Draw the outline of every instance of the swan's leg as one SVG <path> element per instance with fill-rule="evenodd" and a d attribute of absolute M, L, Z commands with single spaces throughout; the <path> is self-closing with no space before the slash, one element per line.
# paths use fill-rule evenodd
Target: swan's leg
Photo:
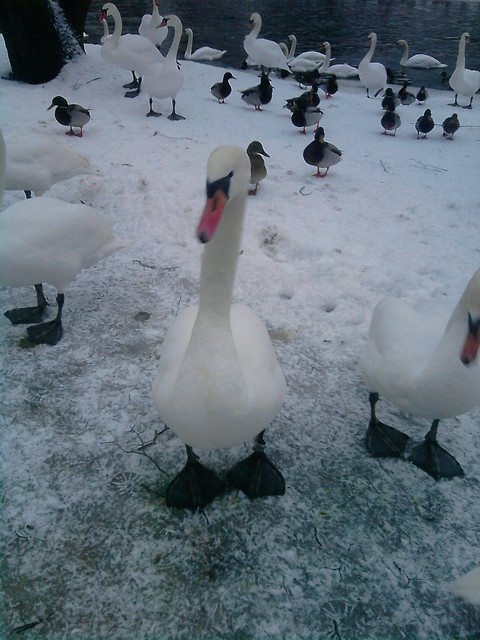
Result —
<path fill-rule="evenodd" d="M 459 94 L 455 93 L 454 103 L 449 103 L 448 102 L 449 106 L 461 106 L 458 103 L 457 99 L 458 95 Z"/>
<path fill-rule="evenodd" d="M 138 79 L 136 88 L 132 90 L 125 93 L 125 97 L 132 98 L 136 97 L 140 94 L 142 78 L 138 78 Z"/>
<path fill-rule="evenodd" d="M 42 284 L 36 284 L 35 288 L 37 295 L 37 306 L 33 307 L 10 309 L 3 314 L 15 325 L 18 324 L 31 324 L 40 322 L 46 311 L 48 304 L 44 296 Z"/>
<path fill-rule="evenodd" d="M 170 115 L 169 114 L 168 119 L 173 120 L 182 120 L 186 118 L 181 115 L 177 114 L 175 110 L 176 103 L 175 99 L 172 99 L 172 111 Z"/>
<path fill-rule="evenodd" d="M 258 187 L 258 182 L 255 186 L 255 188 L 248 191 L 248 195 L 251 195 L 256 196 Z"/>
<path fill-rule="evenodd" d="M 437 443 L 437 432 L 439 420 L 437 419 L 432 422 L 430 430 L 426 435 L 423 443 L 413 448 L 411 454 L 408 459 L 414 464 L 423 470 L 437 480 L 441 478 L 463 477 L 464 473 L 462 468 L 455 458 Z"/>
<path fill-rule="evenodd" d="M 284 495 L 285 491 L 285 481 L 283 476 L 279 469 L 269 460 L 265 453 L 265 442 L 263 436 L 264 430 L 256 437 L 254 448 L 254 453 L 244 460 L 241 461 L 230 470 L 227 475 L 227 482 L 234 487 L 241 490 L 250 498 L 262 497 L 270 495 Z"/>
<path fill-rule="evenodd" d="M 469 105 L 465 106 L 461 107 L 463 108 L 466 109 L 472 109 L 473 97 L 473 95 L 470 100 L 470 101 Z"/>
<path fill-rule="evenodd" d="M 190 446 L 186 445 L 187 457 L 187 462 L 185 466 L 168 485 L 166 491 L 166 502 L 169 507 L 189 508 L 193 510 L 200 510 L 224 492 L 225 486 L 224 482 L 212 471 L 200 463 L 198 457 Z"/>
<path fill-rule="evenodd" d="M 379 421 L 376 416 L 375 411 L 375 406 L 379 398 L 378 393 L 374 392 L 369 394 L 369 400 L 371 411 L 371 415 L 369 425 L 366 434 L 365 442 L 368 450 L 374 457 L 400 457 L 403 455 L 409 436 L 394 428 Z"/>
<path fill-rule="evenodd" d="M 153 99 L 151 98 L 149 98 L 149 103 L 150 109 L 148 113 L 145 115 L 148 117 L 158 117 L 162 115 L 160 112 L 155 112 L 153 109 Z"/>
<path fill-rule="evenodd" d="M 138 81 L 136 77 L 135 73 L 132 69 L 132 74 L 133 78 L 132 82 L 128 83 L 123 85 L 123 88 L 132 89 L 134 89 L 138 87 Z"/>
<path fill-rule="evenodd" d="M 58 293 L 56 298 L 57 304 L 57 313 L 56 318 L 52 321 L 35 325 L 27 328 L 28 337 L 30 341 L 39 344 L 43 344 L 54 345 L 58 343 L 61 338 L 63 333 L 63 329 L 61 320 L 64 301 L 64 293 Z"/>

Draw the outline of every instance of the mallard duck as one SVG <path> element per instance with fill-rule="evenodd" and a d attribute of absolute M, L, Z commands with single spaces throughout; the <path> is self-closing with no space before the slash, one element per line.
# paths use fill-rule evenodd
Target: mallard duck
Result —
<path fill-rule="evenodd" d="M 303 158 L 307 164 L 317 167 L 317 173 L 313 176 L 324 178 L 327 174 L 330 167 L 340 162 L 342 153 L 336 146 L 328 142 L 326 142 L 324 138 L 325 134 L 323 127 L 319 127 L 315 134 L 314 141 L 307 145 L 303 152 Z M 320 168 L 324 168 L 327 170 L 322 175 L 320 172 Z"/>
<path fill-rule="evenodd" d="M 386 89 L 381 105 L 383 110 L 394 111 L 396 107 L 400 105 L 400 98 L 394 95 L 393 91 L 390 87 Z"/>
<path fill-rule="evenodd" d="M 415 95 L 407 90 L 408 83 L 404 82 L 401 88 L 398 92 L 398 97 L 402 105 L 406 106 L 410 106 L 411 104 L 415 103 L 417 99 Z"/>
<path fill-rule="evenodd" d="M 393 136 L 397 135 L 396 134 L 396 130 L 401 126 L 401 120 L 399 114 L 394 110 L 389 110 L 387 109 L 383 115 L 381 119 L 381 125 L 384 129 L 383 133 L 388 136 L 387 131 L 393 131 Z"/>
<path fill-rule="evenodd" d="M 452 116 L 445 118 L 442 124 L 443 132 L 443 136 L 450 136 L 450 139 L 452 139 L 456 131 L 460 128 L 460 124 L 456 113 L 453 113 Z"/>
<path fill-rule="evenodd" d="M 426 109 L 423 115 L 416 120 L 415 127 L 417 131 L 417 140 L 420 136 L 420 134 L 423 134 L 423 138 L 426 138 L 428 133 L 433 130 L 435 124 L 431 114 L 431 109 Z"/>
<path fill-rule="evenodd" d="M 256 195 L 259 183 L 267 176 L 267 170 L 262 156 L 270 157 L 268 153 L 264 149 L 262 145 L 259 141 L 252 141 L 249 145 L 246 151 L 251 163 L 250 185 L 255 185 L 253 189 L 249 191 L 249 195 Z"/>
<path fill-rule="evenodd" d="M 47 110 L 49 110 L 56 107 L 54 112 L 55 118 L 59 124 L 69 127 L 69 131 L 65 132 L 68 135 L 74 135 L 78 137 L 83 137 L 83 128 L 90 120 L 90 110 L 78 104 L 68 104 L 67 100 L 61 96 L 55 96 Z M 72 126 L 80 129 L 80 133 L 74 133 Z"/>
<path fill-rule="evenodd" d="M 292 110 L 291 121 L 294 126 L 303 129 L 299 132 L 306 135 L 306 127 L 316 126 L 315 132 L 318 129 L 320 121 L 323 115 L 323 111 L 318 107 L 307 107 L 303 109 L 299 107 L 293 107 L 289 109 Z"/>
<path fill-rule="evenodd" d="M 241 91 L 241 97 L 246 103 L 254 106 L 257 111 L 261 111 L 261 105 L 267 104 L 271 101 L 274 87 L 270 82 L 268 75 L 262 73 L 260 77 L 260 84 L 255 86 Z"/>
<path fill-rule="evenodd" d="M 416 95 L 416 99 L 419 103 L 420 104 L 424 104 L 428 98 L 430 96 L 429 95 L 425 87 L 425 86 L 422 85 Z"/>
<path fill-rule="evenodd" d="M 231 94 L 232 89 L 229 83 L 229 80 L 236 79 L 230 72 L 225 72 L 222 81 L 216 83 L 212 86 L 210 90 L 212 95 L 217 99 L 219 103 L 225 103 L 225 99 Z"/>

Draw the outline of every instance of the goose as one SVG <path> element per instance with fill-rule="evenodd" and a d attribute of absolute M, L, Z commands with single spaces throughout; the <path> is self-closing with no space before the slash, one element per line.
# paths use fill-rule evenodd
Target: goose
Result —
<path fill-rule="evenodd" d="M 317 173 L 312 175 L 316 177 L 324 178 L 327 174 L 330 167 L 340 162 L 342 153 L 336 146 L 324 140 L 325 133 L 323 127 L 319 127 L 315 133 L 314 140 L 303 150 L 303 158 L 307 164 L 317 167 Z M 320 168 L 324 168 L 327 170 L 322 175 L 320 172 Z"/>
<path fill-rule="evenodd" d="M 451 589 L 455 595 L 459 596 L 470 602 L 471 604 L 479 606 L 480 604 L 480 567 L 477 567 L 455 580 L 451 586 Z"/>
<path fill-rule="evenodd" d="M 464 32 L 460 39 L 456 67 L 449 80 L 449 84 L 455 93 L 454 103 L 451 103 L 450 106 L 461 106 L 467 109 L 471 109 L 474 95 L 480 88 L 480 71 L 467 69 L 465 67 L 465 45 L 469 43 L 470 38 L 468 32 Z M 469 104 L 465 106 L 458 104 L 457 100 L 458 94 L 470 98 Z"/>
<path fill-rule="evenodd" d="M 133 90 L 125 92 L 125 97 L 133 98 L 139 95 L 141 88 L 142 78 L 147 66 L 155 62 L 163 62 L 163 56 L 154 44 L 149 39 L 137 34 L 128 34 L 122 35 L 122 19 L 119 11 L 115 5 L 109 2 L 104 4 L 102 8 L 101 19 L 105 19 L 109 16 L 113 17 L 115 26 L 113 34 L 104 41 L 101 50 L 102 58 L 108 63 L 131 71 L 133 78 L 132 83 L 123 86 Z M 135 73 L 139 75 L 138 80 Z"/>
<path fill-rule="evenodd" d="M 407 90 L 408 83 L 404 82 L 401 88 L 397 94 L 400 101 L 403 106 L 409 106 L 418 100 L 415 95 Z"/>
<path fill-rule="evenodd" d="M 381 119 L 381 125 L 384 129 L 383 134 L 388 135 L 386 131 L 393 131 L 393 136 L 397 135 L 396 134 L 396 130 L 401 126 L 401 120 L 399 114 L 394 110 L 387 109 L 383 115 Z"/>
<path fill-rule="evenodd" d="M 298 106 L 292 106 L 294 107 L 289 107 L 292 112 L 291 121 L 294 126 L 303 129 L 299 132 L 302 134 L 306 134 L 306 127 L 315 126 L 315 131 L 317 131 L 319 127 L 319 123 L 323 115 L 323 111 L 318 107 L 306 107 L 303 109 Z"/>
<path fill-rule="evenodd" d="M 78 104 L 69 104 L 65 98 L 61 96 L 55 96 L 52 100 L 51 105 L 46 109 L 49 110 L 55 107 L 54 115 L 57 122 L 62 125 L 70 128 L 65 134 L 70 136 L 83 137 L 83 128 L 90 120 L 90 110 Z M 80 133 L 74 133 L 72 126 L 80 129 Z"/>
<path fill-rule="evenodd" d="M 424 104 L 428 98 L 429 96 L 428 91 L 424 88 L 426 87 L 422 85 L 416 95 L 416 100 L 417 100 L 419 104 Z"/>
<path fill-rule="evenodd" d="M 168 32 L 168 27 L 164 26 L 160 26 L 162 22 L 163 18 L 159 13 L 158 4 L 158 0 L 152 0 L 152 14 L 145 14 L 142 18 L 138 29 L 139 35 L 146 38 L 152 42 L 155 46 L 160 47 L 167 36 Z"/>
<path fill-rule="evenodd" d="M 358 67 L 360 82 L 366 87 L 367 97 L 372 97 L 368 94 L 370 90 L 375 91 L 375 97 L 384 89 L 387 82 L 387 73 L 383 64 L 376 62 L 372 63 L 371 60 L 375 50 L 377 39 L 376 33 L 372 32 L 368 35 L 368 41 L 370 45 L 368 52 L 361 61 Z"/>
<path fill-rule="evenodd" d="M 50 136 L 37 133 L 35 134 L 20 134 L 10 138 L 6 141 L 7 155 L 5 186 L 5 190 L 23 190 L 29 199 L 32 192 L 37 196 L 41 196 L 45 192 L 55 183 L 66 180 L 78 175 L 88 174 L 92 175 L 99 174 L 91 165 L 87 157 L 71 150 L 66 146 L 53 141 Z"/>
<path fill-rule="evenodd" d="M 246 151 L 249 158 L 251 167 L 250 182 L 251 185 L 255 185 L 253 189 L 249 190 L 248 194 L 251 195 L 256 196 L 259 183 L 267 176 L 267 170 L 262 156 L 270 157 L 268 153 L 264 149 L 261 143 L 255 140 L 249 144 Z"/>
<path fill-rule="evenodd" d="M 274 88 L 270 82 L 268 75 L 261 73 L 259 86 L 257 85 L 241 91 L 241 97 L 246 103 L 254 106 L 256 111 L 262 111 L 261 106 L 269 103 L 272 98 Z"/>
<path fill-rule="evenodd" d="M 401 39 L 396 41 L 396 47 L 403 48 L 403 54 L 399 64 L 404 67 L 428 69 L 437 68 L 446 68 L 447 66 L 432 56 L 424 54 L 416 54 L 409 58 L 408 57 L 409 49 L 407 41 Z"/>
<path fill-rule="evenodd" d="M 460 124 L 458 119 L 458 115 L 455 113 L 453 113 L 452 116 L 446 118 L 442 123 L 443 132 L 443 136 L 450 136 L 450 139 L 452 139 L 456 131 L 460 128 Z"/>
<path fill-rule="evenodd" d="M 187 464 L 167 486 L 166 497 L 167 505 L 200 510 L 224 491 L 225 484 L 215 473 L 201 464 L 193 448 L 214 450 L 238 445 L 256 436 L 254 453 L 229 471 L 226 481 L 252 498 L 268 495 L 283 495 L 286 484 L 281 473 L 265 454 L 264 431 L 283 405 L 286 389 L 286 382 L 277 359 L 265 325 L 248 306 L 232 303 L 232 294 L 242 232 L 242 227 L 251 168 L 249 158 L 244 150 L 234 146 L 221 146 L 212 151 L 207 164 L 207 202 L 197 228 L 197 238 L 205 244 L 201 267 L 199 305 L 182 310 L 168 331 L 164 341 L 156 379 L 152 391 L 153 401 L 161 419 L 186 444 Z"/>
<path fill-rule="evenodd" d="M 384 98 L 383 96 L 381 105 L 383 110 L 394 111 L 396 107 L 400 105 L 400 98 L 394 95 L 393 91 L 389 86 L 385 91 Z"/>
<path fill-rule="evenodd" d="M 420 134 L 423 134 L 422 138 L 427 138 L 427 134 L 432 131 L 435 125 L 434 121 L 432 117 L 430 109 L 426 109 L 423 115 L 416 120 L 415 127 L 417 131 L 417 139 L 420 138 Z"/>
<path fill-rule="evenodd" d="M 262 27 L 262 21 L 261 16 L 257 13 L 252 13 L 250 17 L 250 21 L 249 25 L 251 30 L 249 34 L 244 39 L 244 48 L 248 56 L 252 58 L 256 64 L 267 70 L 276 69 L 282 69 L 289 72 L 290 70 L 286 58 L 278 44 L 274 41 L 257 37 Z"/>
<path fill-rule="evenodd" d="M 149 101 L 150 109 L 146 117 L 154 116 L 156 117 L 162 114 L 154 111 L 152 106 L 154 97 L 160 99 L 171 98 L 172 102 L 172 111 L 168 117 L 171 120 L 184 120 L 184 117 L 176 113 L 176 96 L 183 87 L 184 83 L 184 76 L 177 62 L 177 53 L 183 30 L 181 20 L 175 15 L 169 15 L 164 17 L 162 24 L 168 25 L 174 29 L 174 36 L 169 50 L 163 62 L 150 65 L 145 72 L 144 87 L 149 96 Z"/>
<path fill-rule="evenodd" d="M 402 456 L 409 438 L 399 431 L 378 421 L 375 414 L 375 406 L 380 394 L 404 411 L 433 421 L 422 444 L 414 448 L 409 460 L 435 478 L 461 476 L 463 471 L 457 461 L 436 442 L 439 420 L 467 413 L 480 403 L 480 368 L 477 356 L 480 343 L 480 268 L 471 278 L 449 318 L 436 308 L 413 308 L 399 298 L 387 297 L 378 303 L 373 313 L 366 347 L 360 361 L 361 369 L 368 388 L 371 416 L 366 438 L 366 445 L 372 456 Z"/>
<path fill-rule="evenodd" d="M 38 344 L 56 345 L 63 335 L 62 316 L 66 287 L 80 272 L 127 245 L 127 242 L 114 238 L 111 221 L 97 210 L 82 204 L 72 204 L 45 196 L 14 203 L 0 213 L 0 285 L 16 287 L 34 285 L 37 296 L 37 307 L 11 309 L 3 314 L 14 324 L 36 324 L 27 329 L 29 341 Z M 51 284 L 57 288 L 57 313 L 55 319 L 49 322 L 40 322 L 46 312 L 48 304 L 43 293 L 43 281 Z M 2 196 L 5 176 L 6 155 L 4 138 L 0 130 L 0 183 Z"/>
<path fill-rule="evenodd" d="M 212 86 L 210 90 L 212 95 L 217 99 L 219 103 L 225 103 L 225 99 L 231 94 L 232 89 L 229 83 L 230 79 L 237 79 L 229 72 L 224 73 L 222 81 L 216 83 Z"/>
<path fill-rule="evenodd" d="M 202 61 L 200 60 L 212 61 L 220 59 L 225 54 L 227 50 L 221 50 L 206 46 L 202 46 L 192 53 L 193 39 L 193 30 L 190 28 L 186 28 L 185 33 L 188 39 L 186 50 L 184 56 L 185 60 Z"/>

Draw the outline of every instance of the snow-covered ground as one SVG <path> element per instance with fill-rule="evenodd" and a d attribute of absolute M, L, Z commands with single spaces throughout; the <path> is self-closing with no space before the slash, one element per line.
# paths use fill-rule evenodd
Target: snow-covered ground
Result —
<path fill-rule="evenodd" d="M 480 261 L 480 97 L 471 111 L 451 108 L 452 92 L 431 90 L 428 103 L 437 124 L 457 110 L 462 127 L 450 142 L 438 125 L 426 139 L 417 140 L 414 122 L 426 107 L 400 107 L 402 124 L 395 137 L 382 135 L 380 98 L 368 100 L 358 81 L 341 81 L 337 95 L 321 102 L 326 139 L 343 150 L 342 161 L 321 181 L 301 157 L 314 132 L 304 136 L 292 125 L 283 101 L 302 92 L 294 80 L 273 78 L 274 98 L 260 113 L 243 103 L 238 91 L 258 83 L 257 72 L 234 70 L 233 94 L 220 106 L 208 89 L 224 75 L 221 67 L 182 61 L 186 84 L 176 103 L 186 121 L 169 122 L 170 102 L 162 102 L 163 118 L 146 118 L 147 95 L 125 100 L 122 85 L 131 74 L 105 64 L 98 45 L 88 45 L 87 55 L 67 65 L 57 79 L 38 87 L 0 79 L 1 125 L 5 138 L 21 132 L 42 132 L 89 157 L 102 176 L 80 176 L 52 187 L 47 195 L 91 205 L 111 217 L 118 237 L 132 240 L 132 245 L 81 274 L 66 292 L 63 340 L 55 347 L 20 348 L 25 328 L 0 322 L 3 375 L 1 423 L 2 481 L 2 574 L 4 635 L 34 638 L 417 638 L 480 638 L 480 610 L 451 595 L 448 583 L 480 562 L 480 409 L 440 423 L 439 439 L 463 465 L 466 478 L 438 482 L 405 461 L 371 459 L 363 444 L 369 417 L 368 395 L 358 365 L 374 306 L 386 294 L 454 306 Z M 253 501 L 234 491 L 216 500 L 200 514 L 167 509 L 160 490 L 185 462 L 182 442 L 159 421 L 150 396 L 165 333 L 180 309 L 197 300 L 201 246 L 193 234 L 205 201 L 206 159 L 218 144 L 247 145 L 256 138 L 266 149 L 268 174 L 248 206 L 234 298 L 251 305 L 266 322 L 289 386 L 284 407 L 266 433 L 269 455 L 285 474 L 286 496 Z M 56 94 L 92 109 L 83 139 L 67 137 L 47 108 Z M 428 423 L 381 400 L 377 412 L 419 441 L 427 431 Z M 197 453 L 221 474 L 251 450 L 248 443 L 236 449 Z M 0 290 L 1 311 L 34 302 L 33 287 Z M 0 76 L 10 69 L 3 43 L 0 49 Z M 5 192 L 4 207 L 24 197 L 23 192 Z M 53 301 L 56 291 L 47 285 L 47 297 Z"/>

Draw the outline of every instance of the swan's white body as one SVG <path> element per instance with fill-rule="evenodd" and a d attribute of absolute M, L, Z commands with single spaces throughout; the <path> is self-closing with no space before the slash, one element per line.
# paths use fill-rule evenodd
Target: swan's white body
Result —
<path fill-rule="evenodd" d="M 145 14 L 142 18 L 138 31 L 141 36 L 146 38 L 152 42 L 156 46 L 160 46 L 165 39 L 168 33 L 168 27 L 160 27 L 163 18 L 159 13 L 158 4 L 158 0 L 153 0 L 152 5 L 152 14 Z"/>
<path fill-rule="evenodd" d="M 104 32 L 102 37 L 101 38 L 101 43 L 102 45 L 109 36 L 109 29 L 107 21 L 105 18 L 101 19 L 101 24 L 102 22 Z"/>
<path fill-rule="evenodd" d="M 229 196 L 214 236 L 205 246 L 202 260 L 199 305 L 185 310 L 179 315 L 169 330 L 163 343 L 158 375 L 153 387 L 153 400 L 161 418 L 187 445 L 200 448 L 215 449 L 237 445 L 258 434 L 270 423 L 282 405 L 286 390 L 285 379 L 276 358 L 266 327 L 251 309 L 244 305 L 231 303 L 234 280 L 240 245 L 245 204 L 250 176 L 250 162 L 246 153 L 237 147 L 221 147 L 213 152 L 208 163 L 208 184 L 221 179 L 232 169 Z M 208 203 L 198 229 L 209 227 L 206 219 Z"/>
<path fill-rule="evenodd" d="M 368 52 L 361 61 L 358 67 L 360 81 L 366 88 L 368 97 L 370 89 L 376 93 L 384 89 L 387 83 L 387 74 L 385 66 L 383 64 L 375 62 L 371 62 L 375 50 L 377 39 L 377 35 L 373 32 L 369 34 L 368 38 L 370 45 Z"/>
<path fill-rule="evenodd" d="M 68 147 L 53 140 L 48 136 L 41 134 L 20 134 L 6 140 L 7 154 L 7 162 L 5 180 L 5 189 L 12 190 L 32 191 L 39 197 L 55 183 L 69 179 L 77 175 L 98 173 L 91 165 L 88 159 L 84 155 L 71 151 Z"/>
<path fill-rule="evenodd" d="M 305 73 L 316 70 L 323 64 L 323 61 L 316 61 L 305 58 L 296 57 L 288 60 L 288 66 L 291 71 L 295 73 Z"/>
<path fill-rule="evenodd" d="M 460 94 L 460 95 L 471 98 L 470 104 L 472 103 L 474 94 L 480 89 L 480 71 L 467 69 L 465 67 L 465 46 L 469 39 L 469 34 L 465 32 L 462 35 L 460 39 L 456 67 L 449 80 L 450 87 L 454 90 L 455 94 Z"/>
<path fill-rule="evenodd" d="M 346 63 L 340 64 L 331 65 L 331 44 L 327 41 L 322 44 L 325 49 L 325 57 L 324 61 L 322 65 L 319 69 L 319 73 L 328 73 L 336 75 L 339 78 L 347 78 L 358 77 L 359 74 L 358 69 Z"/>
<path fill-rule="evenodd" d="M 394 403 L 404 411 L 433 420 L 453 417 L 469 411 L 480 403 L 480 365 L 479 358 L 467 366 L 462 363 L 460 356 L 467 337 L 469 312 L 474 320 L 480 318 L 480 269 L 471 279 L 449 319 L 436 309 L 415 310 L 399 299 L 388 297 L 379 302 L 373 314 L 367 346 L 360 363 L 368 388 L 372 392 L 377 392 Z"/>
<path fill-rule="evenodd" d="M 452 591 L 457 595 L 467 600 L 474 605 L 480 606 L 480 566 L 470 571 L 459 578 L 452 584 Z"/>
<path fill-rule="evenodd" d="M 193 39 L 193 30 L 186 27 L 185 32 L 187 35 L 187 46 L 185 51 L 184 58 L 188 60 L 199 61 L 205 60 L 206 61 L 211 61 L 220 59 L 226 52 L 226 50 L 221 50 L 206 46 L 202 46 L 192 53 Z"/>
<path fill-rule="evenodd" d="M 441 63 L 438 59 L 426 54 L 416 54 L 408 58 L 409 49 L 407 41 L 402 39 L 397 41 L 396 46 L 403 47 L 403 54 L 399 64 L 404 67 L 429 69 L 434 68 L 444 68 L 448 65 Z"/>
<path fill-rule="evenodd" d="M 287 60 L 278 43 L 268 39 L 258 38 L 258 35 L 261 29 L 262 23 L 261 16 L 257 13 L 253 13 L 250 17 L 250 22 L 253 26 L 249 34 L 244 39 L 244 48 L 248 56 L 258 65 L 268 69 L 283 69 L 290 72 L 290 70 L 287 64 Z"/>
<path fill-rule="evenodd" d="M 105 39 L 101 49 L 101 55 L 106 62 L 130 71 L 135 72 L 142 77 L 147 66 L 155 62 L 159 62 L 163 61 L 163 56 L 153 43 L 148 39 L 142 36 L 135 34 L 128 34 L 122 35 L 122 21 L 121 16 L 116 6 L 112 3 L 105 3 L 102 9 L 107 12 L 107 16 L 113 16 L 115 25 L 114 31 L 110 36 Z"/>
<path fill-rule="evenodd" d="M 165 17 L 168 22 L 168 26 L 174 28 L 174 36 L 169 50 L 163 62 L 150 65 L 145 72 L 143 87 L 150 97 L 160 99 L 170 98 L 174 100 L 184 84 L 184 76 L 177 63 L 177 55 L 183 29 L 180 19 L 174 15 L 170 15 Z"/>

